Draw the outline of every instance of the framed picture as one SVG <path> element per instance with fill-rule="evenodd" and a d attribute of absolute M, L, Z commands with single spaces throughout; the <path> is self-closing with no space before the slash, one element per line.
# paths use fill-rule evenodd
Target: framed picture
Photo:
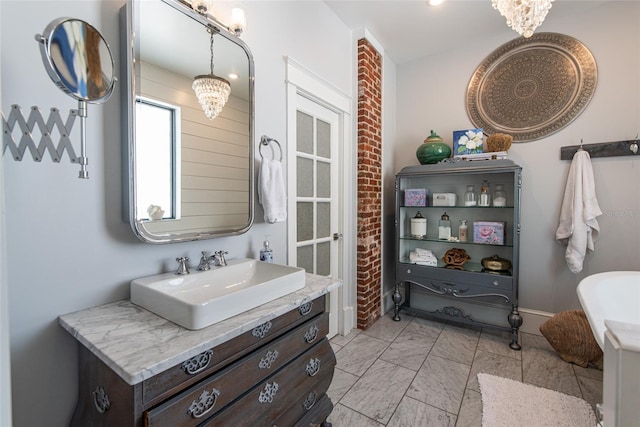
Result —
<path fill-rule="evenodd" d="M 483 128 L 477 128 L 475 129 L 453 131 L 453 153 L 454 157 L 458 157 L 475 154 L 479 154 L 483 153 Z"/>

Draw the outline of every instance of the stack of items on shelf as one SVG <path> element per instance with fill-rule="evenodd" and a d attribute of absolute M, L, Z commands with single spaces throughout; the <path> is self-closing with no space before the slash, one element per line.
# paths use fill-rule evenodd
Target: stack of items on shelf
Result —
<path fill-rule="evenodd" d="M 422 249 L 420 248 L 416 248 L 415 251 L 410 252 L 410 259 L 411 263 L 422 265 L 433 266 L 437 266 L 437 259 L 431 250 Z"/>

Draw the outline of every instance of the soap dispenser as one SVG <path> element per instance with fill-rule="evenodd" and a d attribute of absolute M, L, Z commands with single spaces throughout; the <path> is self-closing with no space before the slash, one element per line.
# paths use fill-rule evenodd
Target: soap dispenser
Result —
<path fill-rule="evenodd" d="M 263 242 L 263 247 L 260 251 L 260 261 L 268 262 L 269 263 L 273 263 L 273 250 L 270 248 L 268 239 Z"/>

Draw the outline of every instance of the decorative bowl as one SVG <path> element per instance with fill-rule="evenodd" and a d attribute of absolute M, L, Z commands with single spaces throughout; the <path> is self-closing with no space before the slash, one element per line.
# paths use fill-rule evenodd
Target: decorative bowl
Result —
<path fill-rule="evenodd" d="M 496 254 L 481 260 L 481 264 L 485 269 L 495 271 L 502 271 L 509 270 L 512 265 L 510 261 L 506 259 L 501 258 Z"/>

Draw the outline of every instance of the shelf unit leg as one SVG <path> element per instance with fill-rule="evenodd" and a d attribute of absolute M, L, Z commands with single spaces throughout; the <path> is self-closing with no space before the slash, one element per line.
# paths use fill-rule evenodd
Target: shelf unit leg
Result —
<path fill-rule="evenodd" d="M 402 297 L 399 290 L 400 283 L 396 283 L 394 292 L 392 298 L 393 301 L 395 306 L 393 320 L 396 321 L 400 321 L 401 319 L 399 315 L 400 304 L 402 300 Z"/>
<path fill-rule="evenodd" d="M 517 306 L 513 304 L 512 311 L 508 317 L 508 321 L 511 327 L 511 342 L 509 345 L 510 348 L 514 350 L 521 350 L 521 346 L 518 342 L 518 331 L 523 322 L 523 319 L 519 313 Z"/>

